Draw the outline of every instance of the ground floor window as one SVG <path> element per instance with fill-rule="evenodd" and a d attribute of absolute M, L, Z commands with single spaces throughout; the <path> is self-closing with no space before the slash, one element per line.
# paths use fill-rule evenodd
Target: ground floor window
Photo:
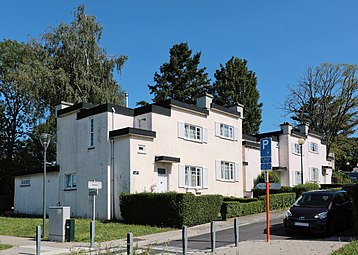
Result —
<path fill-rule="evenodd" d="M 295 171 L 294 174 L 294 179 L 295 185 L 301 184 L 301 172 L 299 171 Z"/>
<path fill-rule="evenodd" d="M 185 166 L 185 185 L 188 187 L 193 187 L 195 188 L 202 187 L 202 168 L 198 167 L 190 166 Z"/>
<path fill-rule="evenodd" d="M 317 168 L 312 167 L 311 170 L 311 180 L 314 181 L 318 181 L 319 179 L 319 169 Z"/>
<path fill-rule="evenodd" d="M 76 174 L 66 174 L 65 177 L 65 189 L 76 189 L 77 187 L 77 179 Z"/>

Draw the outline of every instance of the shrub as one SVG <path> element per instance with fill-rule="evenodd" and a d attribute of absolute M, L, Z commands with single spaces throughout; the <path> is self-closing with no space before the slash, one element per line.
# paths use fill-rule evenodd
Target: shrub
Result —
<path fill-rule="evenodd" d="M 232 197 L 224 197 L 224 199 L 222 200 L 227 201 L 237 201 L 241 203 L 247 203 L 257 201 L 259 200 L 256 198 L 239 198 L 231 196 Z"/>
<path fill-rule="evenodd" d="M 241 216 L 264 212 L 265 210 L 266 196 L 260 198 L 260 200 L 247 203 L 241 203 L 237 201 L 224 201 L 221 208 L 221 214 L 224 221 L 226 218 L 239 217 Z M 281 193 L 283 194 L 276 194 L 270 195 L 270 209 L 272 210 L 283 209 L 288 207 L 292 205 L 295 200 L 295 193 L 285 193 L 287 194 Z"/>
<path fill-rule="evenodd" d="M 307 183 L 305 184 L 300 184 L 293 187 L 293 192 L 297 193 L 296 194 L 296 198 L 300 197 L 302 194 L 302 193 L 313 190 L 317 190 L 319 189 L 319 185 L 316 183 Z"/>
<path fill-rule="evenodd" d="M 280 183 L 280 179 L 277 173 L 273 171 L 269 171 L 269 182 L 272 183 Z M 265 172 L 261 172 L 261 174 L 259 174 L 257 178 L 254 180 L 254 184 L 257 185 L 259 183 L 263 183 L 265 182 L 264 173 Z"/>
<path fill-rule="evenodd" d="M 293 189 L 293 187 L 285 186 L 280 186 L 282 187 L 278 190 L 274 190 L 270 189 L 270 194 L 276 194 L 285 193 L 289 193 L 294 192 Z M 251 190 L 253 191 L 253 197 L 259 197 L 266 194 L 266 190 L 255 189 Z"/>
<path fill-rule="evenodd" d="M 221 195 L 206 195 L 198 196 L 188 193 L 181 193 L 169 192 L 167 193 L 140 193 L 134 194 L 122 193 L 120 196 L 120 205 L 122 217 L 124 218 L 125 222 L 137 224 L 172 227 L 180 227 L 183 225 L 191 226 L 209 222 L 215 219 L 220 210 L 223 199 Z"/>

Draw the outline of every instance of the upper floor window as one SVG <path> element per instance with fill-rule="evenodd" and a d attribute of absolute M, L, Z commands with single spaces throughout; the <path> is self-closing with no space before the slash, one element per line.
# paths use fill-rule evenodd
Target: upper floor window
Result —
<path fill-rule="evenodd" d="M 31 184 L 30 183 L 30 179 L 22 179 L 21 182 L 20 187 L 30 186 Z"/>
<path fill-rule="evenodd" d="M 89 146 L 90 148 L 94 147 L 94 120 L 95 119 L 91 118 L 89 120 Z"/>
<path fill-rule="evenodd" d="M 65 177 L 65 189 L 76 189 L 77 187 L 77 179 L 76 174 L 66 174 Z"/>
<path fill-rule="evenodd" d="M 228 139 L 233 140 L 237 140 L 238 133 L 238 129 L 233 127 L 233 126 L 228 125 L 223 123 L 220 123 L 216 122 L 216 132 L 215 130 L 216 136 L 217 136 Z"/>
<path fill-rule="evenodd" d="M 205 143 L 207 142 L 207 129 L 202 127 L 186 123 L 184 123 L 178 122 L 178 125 L 179 137 L 182 138 L 189 140 L 197 141 Z"/>
<path fill-rule="evenodd" d="M 299 143 L 294 143 L 292 147 L 294 147 L 292 149 L 292 153 L 300 155 L 301 153 L 301 145 L 297 144 Z"/>
<path fill-rule="evenodd" d="M 219 161 L 216 161 L 216 178 L 217 180 L 232 181 L 237 181 L 239 180 L 238 171 L 238 164 L 232 163 L 234 162 L 221 161 L 217 160 Z"/>
<path fill-rule="evenodd" d="M 138 128 L 141 129 L 147 129 L 147 119 L 145 118 L 141 118 L 139 119 L 138 120 Z"/>
<path fill-rule="evenodd" d="M 309 147 L 311 152 L 318 153 L 318 144 L 316 143 L 310 142 L 310 146 Z"/>

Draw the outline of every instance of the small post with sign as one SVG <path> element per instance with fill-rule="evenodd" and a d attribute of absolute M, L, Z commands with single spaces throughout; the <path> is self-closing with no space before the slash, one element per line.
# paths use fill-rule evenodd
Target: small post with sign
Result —
<path fill-rule="evenodd" d="M 269 171 L 272 170 L 272 162 L 271 155 L 272 157 L 271 148 L 272 139 L 270 138 L 263 138 L 261 139 L 260 140 L 260 154 L 261 170 L 265 171 L 265 175 L 266 201 L 266 216 L 267 236 L 267 242 L 271 241 L 270 240 L 270 215 L 269 192 L 270 188 L 269 177 Z"/>
<path fill-rule="evenodd" d="M 88 183 L 89 195 L 94 198 L 91 200 L 93 201 L 92 208 L 92 220 L 90 224 L 90 247 L 93 248 L 94 246 L 95 228 L 95 203 L 96 197 L 98 194 L 98 190 L 101 189 L 102 189 L 102 182 L 97 181 L 93 180 L 94 181 L 88 181 Z"/>

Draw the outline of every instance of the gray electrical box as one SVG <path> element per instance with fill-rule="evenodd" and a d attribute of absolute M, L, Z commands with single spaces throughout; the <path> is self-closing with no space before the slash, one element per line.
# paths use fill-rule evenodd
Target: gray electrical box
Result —
<path fill-rule="evenodd" d="M 63 242 L 65 241 L 65 237 L 66 219 L 70 219 L 70 207 L 62 206 L 53 206 L 49 207 L 49 240 L 52 241 L 58 241 Z"/>

